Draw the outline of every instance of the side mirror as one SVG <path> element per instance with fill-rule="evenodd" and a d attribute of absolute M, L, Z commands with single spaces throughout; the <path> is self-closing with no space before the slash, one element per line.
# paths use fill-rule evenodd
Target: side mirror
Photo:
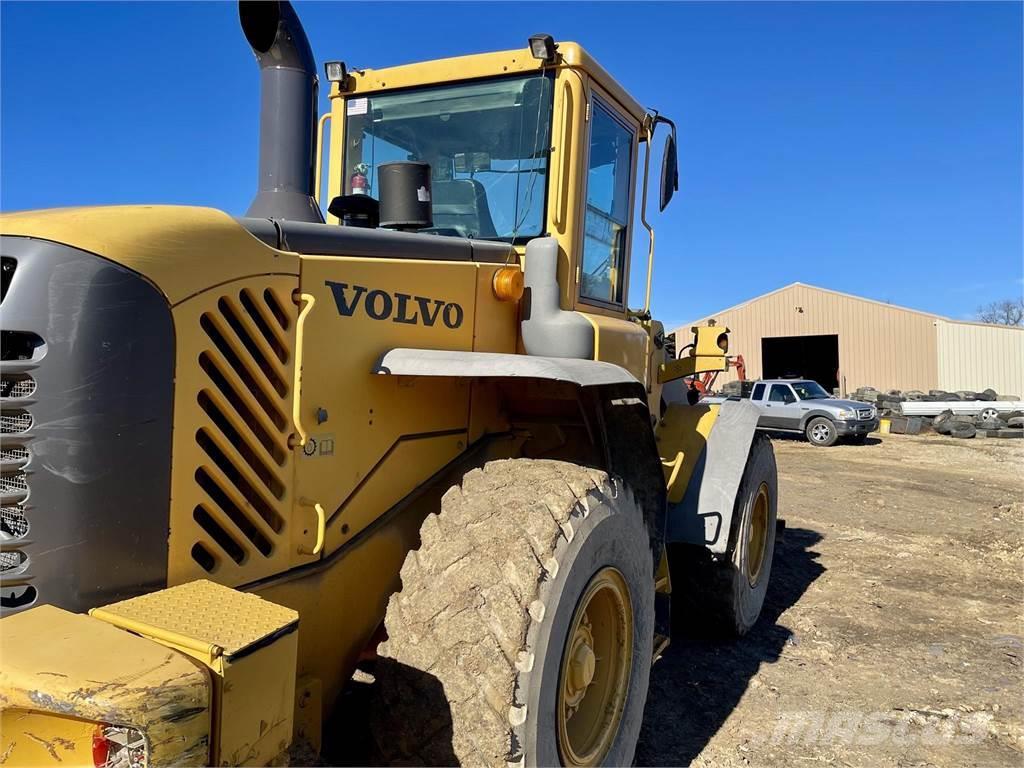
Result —
<path fill-rule="evenodd" d="M 677 154 L 674 124 L 671 131 L 666 138 L 662 161 L 660 193 L 660 211 L 664 211 L 678 188 L 678 177 Z"/>

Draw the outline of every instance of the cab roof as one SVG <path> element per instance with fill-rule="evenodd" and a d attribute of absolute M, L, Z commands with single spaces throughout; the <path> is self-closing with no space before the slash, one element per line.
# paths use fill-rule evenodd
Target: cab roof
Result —
<path fill-rule="evenodd" d="M 540 69 L 570 68 L 584 72 L 606 91 L 627 114 L 642 124 L 647 111 L 581 46 L 573 42 L 559 42 L 558 47 L 559 61 L 552 65 L 546 65 L 533 57 L 528 47 L 520 49 L 447 58 L 380 69 L 351 70 L 346 89 L 342 90 L 338 83 L 332 83 L 330 98 L 354 94 L 394 90 L 417 86 L 445 84 L 508 74 L 535 72 Z"/>

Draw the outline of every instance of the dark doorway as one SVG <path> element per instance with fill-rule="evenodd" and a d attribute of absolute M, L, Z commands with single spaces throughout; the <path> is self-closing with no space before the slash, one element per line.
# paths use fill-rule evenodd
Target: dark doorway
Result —
<path fill-rule="evenodd" d="M 813 335 L 767 338 L 762 338 L 762 370 L 763 378 L 789 378 L 793 377 L 814 380 L 831 393 L 838 385 L 839 358 L 838 345 L 838 335 Z"/>

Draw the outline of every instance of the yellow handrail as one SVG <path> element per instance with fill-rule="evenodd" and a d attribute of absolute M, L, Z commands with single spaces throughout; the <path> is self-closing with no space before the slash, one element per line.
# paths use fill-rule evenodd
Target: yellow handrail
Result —
<path fill-rule="evenodd" d="M 294 366 L 293 390 L 292 394 L 293 404 L 292 412 L 294 428 L 298 437 L 298 446 L 304 446 L 308 440 L 308 434 L 303 427 L 301 417 L 301 382 L 304 341 L 304 325 L 308 315 L 315 305 L 315 299 L 313 295 L 306 293 L 300 293 L 296 297 L 293 293 L 293 299 L 297 303 L 304 302 L 305 306 L 300 310 L 296 325 L 296 348 Z"/>
<path fill-rule="evenodd" d="M 299 503 L 302 506 L 313 506 L 317 516 L 317 523 L 316 542 L 311 551 L 302 546 L 299 547 L 299 554 L 317 555 L 322 551 L 325 539 L 326 515 L 322 505 L 302 498 Z"/>
<path fill-rule="evenodd" d="M 567 79 L 562 86 L 563 99 L 561 121 L 562 119 L 560 140 L 557 150 L 561 153 L 557 159 L 559 168 L 555 174 L 555 187 L 553 215 L 555 225 L 559 228 L 564 228 L 566 223 L 568 202 L 563 208 L 562 198 L 565 182 L 564 177 L 569 171 L 569 155 L 568 151 L 570 122 L 568 106 L 572 96 L 572 88 Z"/>

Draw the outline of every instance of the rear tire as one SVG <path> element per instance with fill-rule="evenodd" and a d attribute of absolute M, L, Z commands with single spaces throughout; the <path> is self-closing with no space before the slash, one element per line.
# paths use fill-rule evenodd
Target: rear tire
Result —
<path fill-rule="evenodd" d="M 838 433 L 835 425 L 829 418 L 819 416 L 811 419 L 807 424 L 805 428 L 805 435 L 808 441 L 813 445 L 824 447 L 832 446 L 838 438 Z"/>
<path fill-rule="evenodd" d="M 734 506 L 729 555 L 715 561 L 706 549 L 688 545 L 669 545 L 673 626 L 678 631 L 697 630 L 697 634 L 705 634 L 730 639 L 745 635 L 756 624 L 762 609 L 772 569 L 777 515 L 777 468 L 771 442 L 762 435 L 755 435 Z M 767 508 L 759 510 L 759 496 Z"/>
<path fill-rule="evenodd" d="M 563 462 L 518 459 L 493 462 L 469 473 L 444 495 L 440 514 L 428 516 L 421 529 L 421 549 L 408 555 L 401 571 L 402 590 L 390 599 L 385 622 L 389 639 L 381 645 L 371 726 L 383 760 L 390 763 L 485 765 L 564 765 L 573 748 L 596 751 L 600 765 L 630 765 L 633 759 L 647 695 L 654 631 L 654 571 L 648 531 L 632 491 L 603 472 Z M 444 694 L 432 704 L 423 693 L 427 689 Z M 603 737 L 589 738 L 590 717 Z"/>

